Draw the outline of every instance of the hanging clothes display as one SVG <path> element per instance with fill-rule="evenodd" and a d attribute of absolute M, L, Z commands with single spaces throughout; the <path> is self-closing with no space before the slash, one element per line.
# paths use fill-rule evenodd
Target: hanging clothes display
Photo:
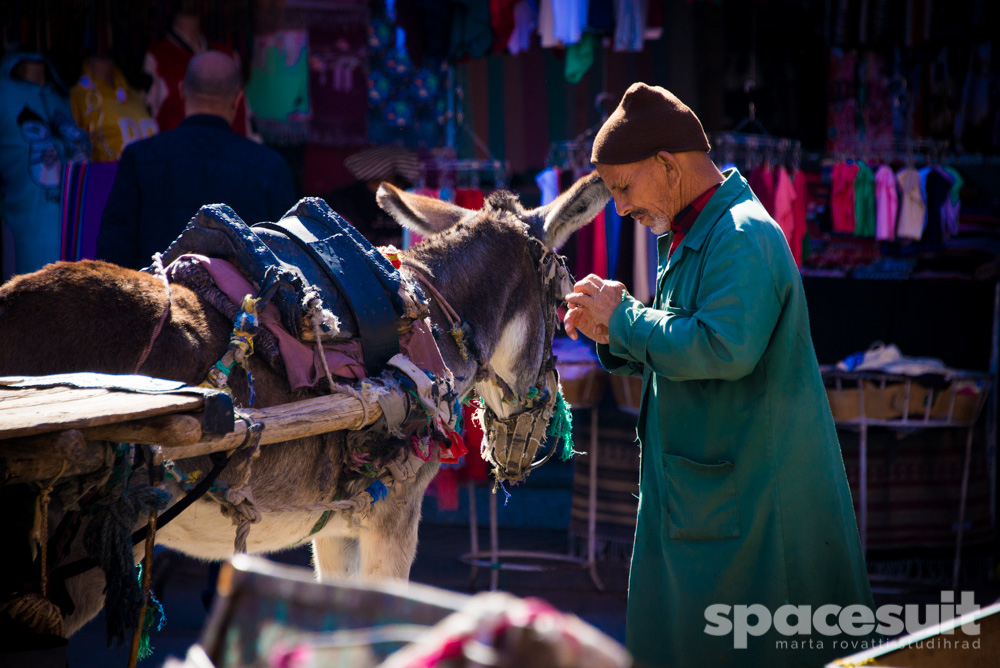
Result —
<path fill-rule="evenodd" d="M 833 232 L 853 234 L 856 228 L 856 217 L 855 213 L 856 199 L 854 184 L 859 169 L 857 164 L 842 162 L 834 166 L 831 178 L 831 200 L 830 204 Z"/>
<path fill-rule="evenodd" d="M 15 273 L 30 273 L 59 258 L 61 230 L 61 182 L 64 165 L 69 162 L 86 161 L 91 151 L 85 134 L 73 122 L 70 106 L 64 89 L 47 59 L 38 53 L 10 53 L 0 61 L 0 226 L 4 231 L 4 262 L 0 270 L 0 282 Z M 19 77 L 16 71 L 29 68 L 44 68 L 44 83 Z"/>
<path fill-rule="evenodd" d="M 92 147 L 91 160 L 95 162 L 109 162 L 118 160 L 124 147 L 135 141 L 155 135 L 158 131 L 158 127 L 146 108 L 142 95 L 129 86 L 119 68 L 108 58 L 93 57 L 85 60 L 80 78 L 70 91 L 70 104 L 75 123 L 87 133 Z M 111 82 L 96 74 L 95 70 L 108 72 L 111 76 Z"/>
<path fill-rule="evenodd" d="M 255 35 L 254 40 L 254 55 L 250 69 L 250 76 L 245 89 L 245 94 L 254 113 L 257 132 L 267 143 L 281 145 L 301 144 L 306 141 L 311 113 L 309 92 L 308 31 L 301 30 L 282 30 Z"/>
<path fill-rule="evenodd" d="M 478 211 L 484 206 L 485 200 L 485 194 L 480 188 L 458 188 L 455 192 L 454 204 L 470 210 Z"/>
<path fill-rule="evenodd" d="M 957 170 L 949 166 L 943 169 L 952 177 L 953 181 L 952 187 L 948 197 L 943 204 L 942 217 L 946 239 L 957 234 L 959 229 L 959 217 L 961 206 L 961 197 L 960 195 L 964 180 Z"/>
<path fill-rule="evenodd" d="M 796 192 L 791 179 L 786 168 L 782 165 L 777 171 L 774 204 L 774 218 L 783 232 L 798 266 L 801 266 L 801 244 L 797 250 L 795 240 L 798 235 L 796 228 L 795 206 Z"/>
<path fill-rule="evenodd" d="M 223 44 L 209 41 L 202 35 L 197 42 L 193 43 L 184 38 L 177 30 L 171 27 L 164 38 L 151 42 L 146 53 L 142 70 L 154 79 L 147 95 L 147 100 L 161 133 L 177 127 L 185 117 L 184 105 L 181 86 L 190 61 L 194 56 L 210 49 L 223 52 L 237 60 L 234 50 Z M 240 103 L 232 123 L 233 130 L 244 137 L 248 134 L 246 102 L 244 98 Z"/>
<path fill-rule="evenodd" d="M 555 27 L 553 3 L 557 0 L 539 0 L 538 13 L 538 32 L 541 38 L 541 44 L 542 48 L 553 48 L 559 46 L 560 43 L 554 32 Z"/>
<path fill-rule="evenodd" d="M 632 283 L 629 289 L 635 299 L 645 304 L 649 304 L 651 299 L 651 284 L 648 279 L 649 266 L 648 247 L 650 241 L 646 228 L 637 222 L 633 220 L 634 234 L 633 256 L 634 260 Z"/>
<path fill-rule="evenodd" d="M 642 51 L 644 45 L 648 6 L 648 0 L 615 0 L 615 16 L 616 22 L 613 42 L 615 51 Z"/>
<path fill-rule="evenodd" d="M 775 183 L 774 173 L 768 163 L 764 162 L 754 167 L 751 172 L 748 181 L 751 189 L 761 203 L 768 212 L 773 218 L 775 209 L 774 203 Z"/>
<path fill-rule="evenodd" d="M 923 236 L 926 212 L 926 205 L 921 189 L 919 172 L 913 168 L 906 168 L 897 173 L 896 178 L 899 185 L 900 201 L 896 237 L 914 240 L 918 240 Z"/>
<path fill-rule="evenodd" d="M 560 0 L 551 2 L 553 14 L 553 35 L 556 40 L 567 46 L 577 43 L 581 38 L 587 21 L 588 7 L 588 0 Z"/>
<path fill-rule="evenodd" d="M 96 258 L 97 238 L 101 223 L 101 217 L 110 193 L 118 167 L 118 162 L 72 162 L 67 165 L 63 174 L 61 225 L 61 248 L 59 260 L 74 261 Z"/>
<path fill-rule="evenodd" d="M 516 23 L 515 8 L 519 0 L 489 0 L 490 22 L 493 34 L 493 52 L 502 53 L 509 43 L 514 32 Z"/>
<path fill-rule="evenodd" d="M 954 180 L 948 173 L 938 166 L 932 166 L 926 175 L 926 223 L 922 240 L 927 243 L 936 246 L 942 245 L 944 238 L 944 214 L 946 203 L 949 199 Z"/>
<path fill-rule="evenodd" d="M 369 28 L 366 12 L 338 12 L 336 3 L 328 7 L 324 3 L 312 10 L 308 33 L 309 55 L 309 94 L 312 112 L 309 129 L 309 142 L 317 144 L 347 146 L 360 144 L 368 134 L 369 92 L 365 58 L 368 52 Z"/>
<path fill-rule="evenodd" d="M 895 239 L 898 208 L 898 200 L 896 176 L 889 165 L 882 165 L 875 171 L 874 178 L 876 209 L 876 223 L 875 238 L 881 241 L 891 241 Z"/>
<path fill-rule="evenodd" d="M 514 26 L 507 44 L 508 51 L 513 55 L 529 50 L 531 43 L 531 37 L 538 26 L 538 13 L 537 0 L 522 0 L 514 5 Z"/>
<path fill-rule="evenodd" d="M 604 216 L 606 235 L 607 252 L 608 278 L 612 280 L 616 280 L 619 261 L 619 256 L 621 245 L 621 233 L 622 229 L 621 218 L 616 211 L 614 202 L 612 198 L 605 207 L 604 212 Z"/>
<path fill-rule="evenodd" d="M 807 218 L 808 194 L 806 174 L 800 170 L 795 173 L 793 180 L 793 187 L 795 191 L 795 198 L 793 206 L 794 226 L 794 237 L 790 244 L 797 266 L 801 268 L 804 255 L 806 255 L 805 240 L 807 233 Z"/>
<path fill-rule="evenodd" d="M 864 161 L 858 161 L 857 166 L 857 172 L 854 183 L 855 205 L 855 224 L 854 235 L 860 237 L 875 237 L 875 211 L 874 188 L 874 177 L 871 169 Z"/>
<path fill-rule="evenodd" d="M 579 83 L 593 64 L 596 52 L 602 39 L 594 33 L 587 32 L 583 34 L 577 42 L 567 46 L 564 72 L 566 80 L 573 84 Z"/>

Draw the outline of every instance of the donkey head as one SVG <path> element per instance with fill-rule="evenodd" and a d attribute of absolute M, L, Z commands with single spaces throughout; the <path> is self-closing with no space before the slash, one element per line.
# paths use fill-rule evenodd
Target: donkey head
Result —
<path fill-rule="evenodd" d="M 570 189 L 545 206 L 526 211 L 513 193 L 498 191 L 489 196 L 479 212 L 427 197 L 405 192 L 384 183 L 376 194 L 379 205 L 403 226 L 426 237 L 425 241 L 400 256 L 403 264 L 425 274 L 470 329 L 474 353 L 471 361 L 462 360 L 458 347 L 441 346 L 451 370 L 469 381 L 458 385 L 463 396 L 474 388 L 499 420 L 511 420 L 525 412 L 547 404 L 550 415 L 557 391 L 550 346 L 557 322 L 556 310 L 565 294 L 572 291 L 573 280 L 557 250 L 575 231 L 592 221 L 611 195 L 596 172 L 577 181 Z M 432 314 L 441 314 L 439 304 L 432 305 Z"/>

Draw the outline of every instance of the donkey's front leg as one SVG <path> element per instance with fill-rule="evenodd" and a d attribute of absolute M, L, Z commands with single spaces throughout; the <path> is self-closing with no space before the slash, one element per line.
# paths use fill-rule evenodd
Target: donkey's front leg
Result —
<path fill-rule="evenodd" d="M 360 536 L 361 577 L 368 580 L 399 579 L 409 579 L 409 572 L 416 553 L 422 501 L 428 485 L 439 469 L 440 463 L 435 459 L 420 465 L 415 478 L 405 483 L 400 482 L 393 486 L 388 498 L 378 502 L 372 507 L 373 512 Z"/>
<path fill-rule="evenodd" d="M 416 551 L 422 494 L 416 498 L 407 498 L 405 503 L 392 506 L 391 511 L 375 514 L 360 536 L 361 576 L 364 580 L 408 579 L 410 570 Z M 408 491 L 407 496 L 411 497 L 412 493 Z"/>
<path fill-rule="evenodd" d="M 314 567 L 320 581 L 328 581 L 332 579 L 354 577 L 358 574 L 359 562 L 359 542 L 357 537 L 337 536 L 329 536 L 312 540 Z"/>

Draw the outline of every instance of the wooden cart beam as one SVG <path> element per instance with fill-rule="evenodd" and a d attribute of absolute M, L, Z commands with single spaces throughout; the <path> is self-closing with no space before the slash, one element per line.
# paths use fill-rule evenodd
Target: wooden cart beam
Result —
<path fill-rule="evenodd" d="M 358 429 L 374 423 L 382 414 L 381 408 L 375 400 L 367 398 L 368 416 L 364 420 L 364 409 L 360 400 L 349 395 L 329 395 L 261 409 L 244 409 L 240 412 L 265 425 L 261 437 L 261 444 L 272 444 L 315 435 L 348 429 Z M 163 455 L 165 459 L 181 459 L 229 450 L 242 444 L 246 436 L 246 423 L 239 419 L 233 432 L 220 435 L 206 435 L 197 444 L 176 446 L 163 444 Z"/>
<path fill-rule="evenodd" d="M 102 440 L 128 443 L 155 444 L 177 446 L 191 445 L 200 441 L 203 436 L 200 420 L 192 415 L 181 414 L 164 416 L 87 428 L 82 431 L 87 440 Z"/>
<path fill-rule="evenodd" d="M 105 444 L 87 441 L 80 430 L 72 429 L 60 432 L 0 441 L 0 445 L 4 458 L 4 484 L 11 484 L 52 480 L 58 476 L 63 477 L 88 473 L 95 471 L 105 464 Z"/>

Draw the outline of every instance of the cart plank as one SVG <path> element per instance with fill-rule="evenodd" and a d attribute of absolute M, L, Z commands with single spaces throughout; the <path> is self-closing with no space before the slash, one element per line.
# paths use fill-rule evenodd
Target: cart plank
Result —
<path fill-rule="evenodd" d="M 76 428 L 92 427 L 170 413 L 196 411 L 204 405 L 204 396 L 188 394 L 146 394 L 112 390 L 57 387 L 49 388 L 48 402 L 42 401 L 46 394 L 37 388 L 25 389 L 0 387 L 0 439 L 11 438 Z M 21 401 L 22 393 L 28 393 L 27 403 Z"/>
<path fill-rule="evenodd" d="M 67 386 L 60 387 L 40 388 L 0 388 L 0 423 L 4 422 L 3 417 L 7 415 L 7 411 L 20 411 L 27 408 L 54 404 L 66 400 L 76 400 L 106 394 L 108 390 L 101 388 L 75 388 Z"/>

